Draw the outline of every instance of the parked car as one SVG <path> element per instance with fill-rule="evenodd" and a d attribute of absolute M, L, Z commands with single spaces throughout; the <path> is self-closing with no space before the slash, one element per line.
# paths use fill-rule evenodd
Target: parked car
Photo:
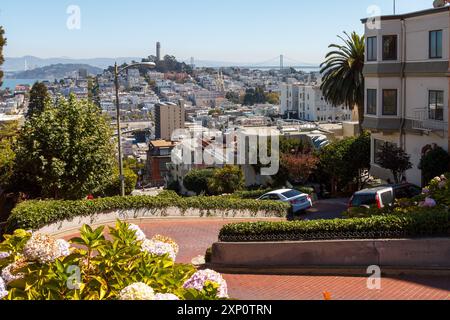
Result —
<path fill-rule="evenodd" d="M 310 195 L 301 192 L 293 189 L 281 189 L 267 193 L 259 198 L 258 200 L 263 200 L 280 201 L 285 202 L 291 204 L 293 213 L 301 212 L 306 210 L 312 208 L 313 204 Z"/>
<path fill-rule="evenodd" d="M 408 198 L 412 198 L 422 193 L 422 189 L 412 184 L 404 183 L 405 184 L 390 185 L 386 185 L 374 188 L 369 189 L 365 189 L 357 192 L 351 197 L 349 202 L 348 209 L 355 208 L 371 208 L 375 207 L 380 209 L 388 206 L 392 206 L 396 199 Z"/>

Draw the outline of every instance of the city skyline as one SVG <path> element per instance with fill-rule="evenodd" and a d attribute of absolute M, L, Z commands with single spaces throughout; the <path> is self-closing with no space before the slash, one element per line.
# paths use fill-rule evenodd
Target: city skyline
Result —
<path fill-rule="evenodd" d="M 317 64 L 322 61 L 330 43 L 338 41 L 336 36 L 345 31 L 356 31 L 362 34 L 363 27 L 359 19 L 369 15 L 368 8 L 374 5 L 379 6 L 382 15 L 393 14 L 393 0 L 349 0 L 344 7 L 337 1 L 326 3 L 308 3 L 303 1 L 277 0 L 248 0 L 244 2 L 235 0 L 211 3 L 203 0 L 188 3 L 177 0 L 163 2 L 134 0 L 125 3 L 107 3 L 103 1 L 90 2 L 83 0 L 73 3 L 66 1 L 56 4 L 49 0 L 38 3 L 28 3 L 27 11 L 15 2 L 3 3 L 0 8 L 0 25 L 4 26 L 9 43 L 4 52 L 6 57 L 19 57 L 30 55 L 42 58 L 70 57 L 74 59 L 128 57 L 144 57 L 155 53 L 155 45 L 158 40 L 162 43 L 162 55 L 171 54 L 183 61 L 193 57 L 197 60 L 211 60 L 225 62 L 263 62 L 283 54 L 293 60 L 304 63 Z M 403 0 L 397 0 L 397 13 L 432 8 L 432 0 L 418 0 L 413 3 Z M 79 21 L 68 21 L 78 15 L 73 5 L 80 9 Z M 73 23 L 72 29 L 67 25 Z M 15 19 L 20 15 L 22 19 Z"/>

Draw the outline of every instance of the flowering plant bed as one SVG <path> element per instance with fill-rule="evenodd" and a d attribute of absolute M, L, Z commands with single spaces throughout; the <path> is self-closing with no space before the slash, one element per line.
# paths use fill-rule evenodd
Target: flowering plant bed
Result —
<path fill-rule="evenodd" d="M 15 300 L 210 300 L 227 299 L 227 284 L 221 275 L 211 270 L 196 271 L 195 266 L 175 263 L 178 246 L 172 239 L 158 235 L 149 240 L 137 226 L 118 221 L 115 228 L 109 228 L 109 240 L 104 236 L 104 226 L 94 230 L 86 225 L 81 228 L 80 237 L 69 240 L 54 239 L 48 235 L 17 230 L 11 235 L 5 236 L 6 240 L 0 244 L 0 299 Z"/>

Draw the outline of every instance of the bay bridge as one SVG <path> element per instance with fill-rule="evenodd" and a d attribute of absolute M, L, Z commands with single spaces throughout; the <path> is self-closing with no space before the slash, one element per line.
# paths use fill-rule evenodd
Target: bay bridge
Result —
<path fill-rule="evenodd" d="M 235 64 L 231 61 L 229 65 L 223 64 L 223 66 L 215 66 L 213 65 L 209 66 L 205 63 L 204 67 L 220 68 L 229 67 L 248 69 L 268 69 L 266 70 L 277 69 L 281 70 L 290 68 L 297 69 L 305 69 L 316 70 L 320 69 L 320 65 L 307 64 L 285 56 L 284 54 L 279 56 L 275 57 L 268 60 L 256 63 L 245 63 Z M 191 59 L 186 59 L 182 62 L 188 63 L 192 66 L 195 66 L 195 62 L 194 58 L 189 58 Z"/>

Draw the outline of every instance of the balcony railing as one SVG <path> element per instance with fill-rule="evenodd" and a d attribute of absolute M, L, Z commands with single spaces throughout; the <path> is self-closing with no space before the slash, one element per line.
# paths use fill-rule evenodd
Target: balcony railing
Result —
<path fill-rule="evenodd" d="M 429 132 L 433 132 L 437 131 L 444 132 L 448 131 L 448 122 L 443 121 L 434 119 L 428 108 L 422 108 L 418 109 L 414 109 L 412 115 L 407 118 L 412 121 L 412 128 L 416 130 L 426 131 Z M 448 109 L 444 108 L 444 111 Z"/>

